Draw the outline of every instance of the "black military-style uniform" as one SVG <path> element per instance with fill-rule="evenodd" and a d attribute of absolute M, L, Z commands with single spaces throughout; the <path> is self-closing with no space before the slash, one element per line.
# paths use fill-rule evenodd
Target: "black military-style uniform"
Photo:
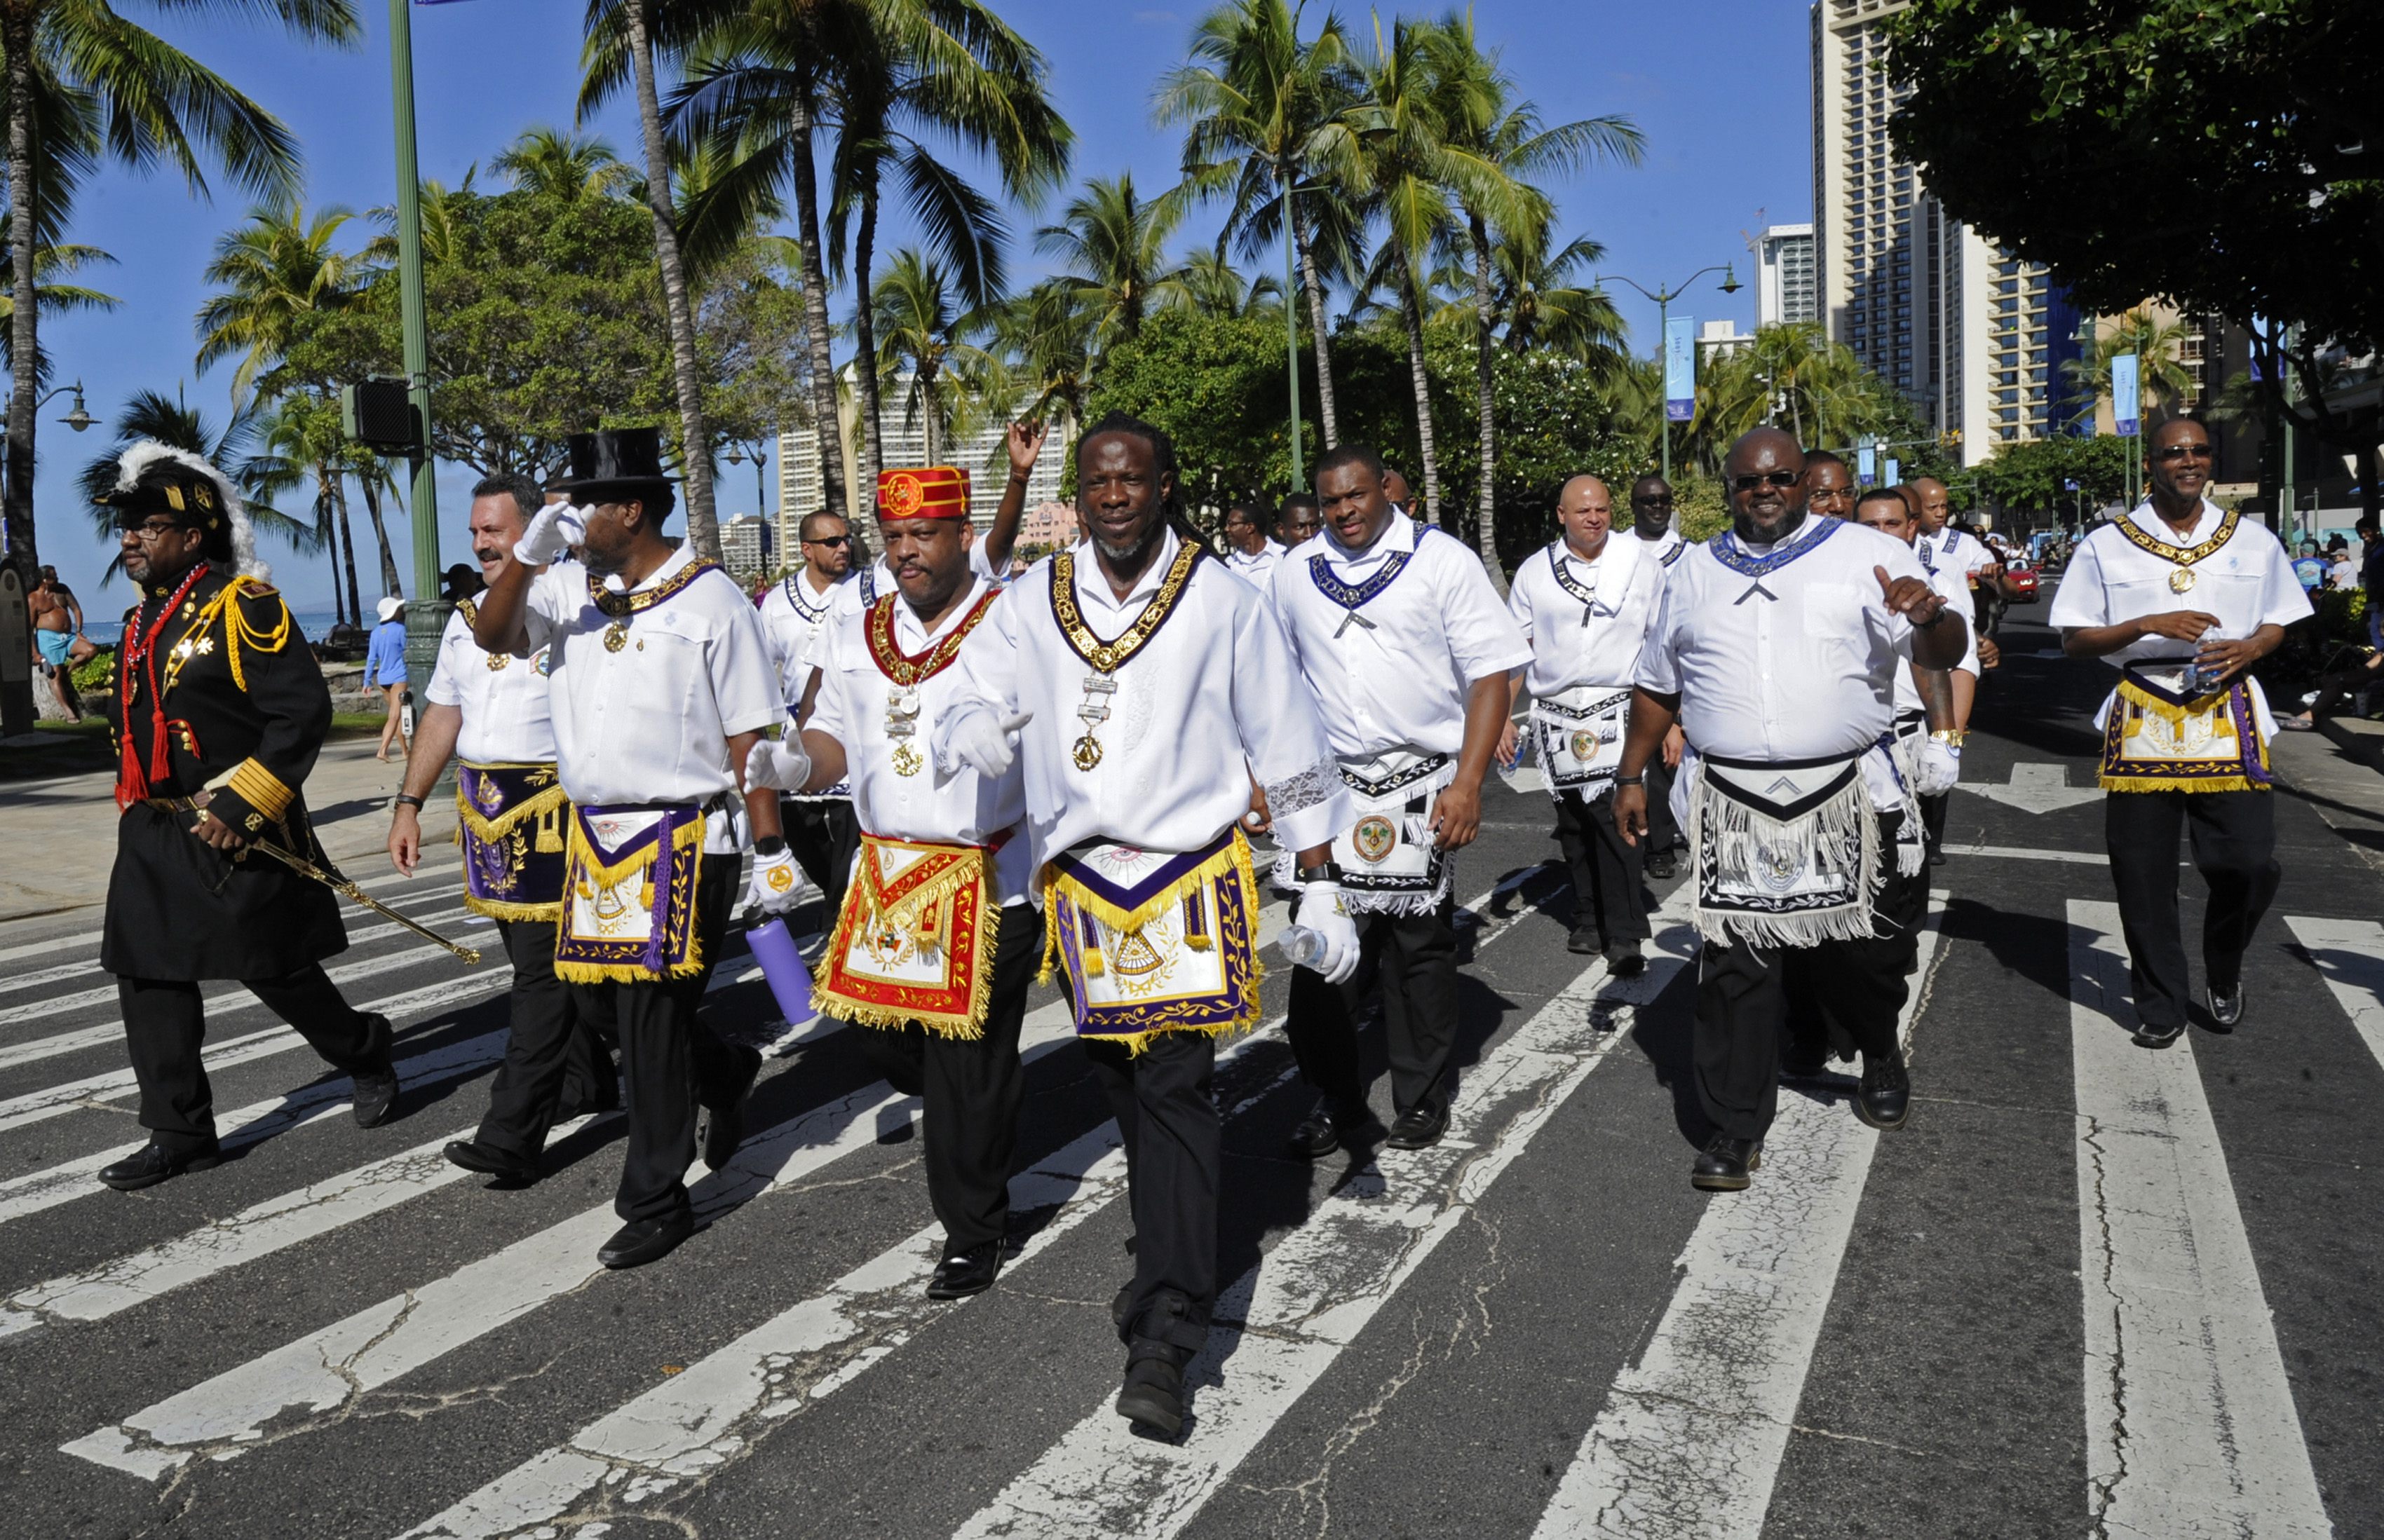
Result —
<path fill-rule="evenodd" d="M 246 840 L 272 842 L 325 866 L 300 793 L 329 730 L 332 706 L 321 671 L 279 594 L 217 563 L 155 585 L 125 617 L 114 727 L 119 760 L 119 841 L 107 897 L 101 966 L 118 979 L 130 1053 L 141 1090 L 141 1121 L 160 1146 L 184 1152 L 213 1148 L 216 1137 L 201 1049 L 205 1025 L 198 980 L 238 979 L 339 1069 L 387 1073 L 390 1024 L 350 1007 L 319 966 L 348 944 L 332 893 L 260 853 L 221 854 L 194 836 L 198 802 Z"/>

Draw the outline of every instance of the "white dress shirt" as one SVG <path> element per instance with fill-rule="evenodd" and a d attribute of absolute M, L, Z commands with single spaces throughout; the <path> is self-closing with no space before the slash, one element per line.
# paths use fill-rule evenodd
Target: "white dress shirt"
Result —
<path fill-rule="evenodd" d="M 823 589 L 813 586 L 808 567 L 801 572 L 786 575 L 767 590 L 756 612 L 772 661 L 779 677 L 784 699 L 790 708 L 799 703 L 811 673 L 813 649 L 830 615 L 840 587 L 853 585 L 850 576 Z"/>
<path fill-rule="evenodd" d="M 1953 671 L 1967 671 L 1976 680 L 1981 673 L 1975 632 L 1969 609 L 1968 591 L 1959 576 L 1946 568 L 1926 574 L 1932 589 L 1947 601 L 1948 623 L 1961 624 L 1965 637 L 1965 654 Z M 1894 671 L 1894 709 L 1899 717 L 1927 710 L 1908 661 L 1908 644 L 1907 640 L 1907 665 Z"/>
<path fill-rule="evenodd" d="M 1918 536 L 1915 548 L 1925 569 L 1947 570 L 1961 580 L 1966 593 L 1972 574 L 1996 561 L 1994 554 L 1980 541 L 1948 524 L 1934 535 L 1924 534 Z"/>
<path fill-rule="evenodd" d="M 1197 565 L 1172 617 L 1115 674 L 1109 718 L 1093 730 L 1102 756 L 1090 771 L 1075 768 L 1071 747 L 1087 728 L 1078 714 L 1092 669 L 1062 635 L 1051 608 L 1054 561 L 1045 558 L 1015 581 L 962 647 L 962 663 L 973 696 L 1006 716 L 1033 713 L 1020 734 L 1034 865 L 1086 841 L 1110 841 L 1154 851 L 1181 852 L 1205 847 L 1248 811 L 1252 779 L 1269 794 L 1278 842 L 1295 850 L 1326 844 L 1350 821 L 1347 800 L 1314 702 L 1298 676 L 1280 624 L 1260 593 L 1211 557 Z M 1074 599 L 1086 624 L 1103 641 L 1114 641 L 1140 616 L 1159 589 L 1180 544 L 1170 529 L 1157 556 L 1123 600 L 1115 596 L 1089 546 L 1075 551 Z"/>
<path fill-rule="evenodd" d="M 985 845 L 1025 819 L 1024 775 L 1017 766 L 999 781 L 989 782 L 967 767 L 948 779 L 937 775 L 930 762 L 905 777 L 893 766 L 897 740 L 887 732 L 888 697 L 897 688 L 871 654 L 866 634 L 866 611 L 848 611 L 824 630 L 813 658 L 821 679 L 807 729 L 834 738 L 844 749 L 856 815 L 862 830 L 879 837 Z M 957 661 L 917 684 L 918 708 L 913 734 L 904 741 L 923 761 L 928 760 L 936 721 L 969 696 L 966 677 Z M 898 597 L 893 607 L 894 643 L 905 655 L 915 658 L 955 631 L 991 585 L 982 576 L 973 578 L 965 598 L 929 633 L 908 602 Z M 1023 828 L 995 856 L 992 874 L 996 901 L 1006 906 L 1026 899 L 1035 866 Z M 990 611 L 978 626 L 993 623 Z"/>
<path fill-rule="evenodd" d="M 788 716 L 753 605 L 724 570 L 704 572 L 669 599 L 625 618 L 628 641 L 617 651 L 606 648 L 603 635 L 615 622 L 590 599 L 585 568 L 558 563 L 534 579 L 526 617 L 531 647 L 550 649 L 549 691 L 560 778 L 573 802 L 581 807 L 660 804 L 711 805 L 724 797 L 727 817 L 710 805 L 705 850 L 726 854 L 744 848 L 746 826 L 739 777 L 729 762 L 727 739 L 771 727 Z M 693 547 L 686 541 L 634 591 L 654 589 L 694 561 Z M 616 593 L 623 585 L 616 575 L 603 580 Z"/>
<path fill-rule="evenodd" d="M 1264 592 L 1267 588 L 1272 573 L 1285 556 L 1285 547 L 1270 537 L 1265 539 L 1260 550 L 1254 555 L 1246 553 L 1229 544 L 1224 558 L 1229 568 Z"/>
<path fill-rule="evenodd" d="M 1349 552 L 1328 531 L 1276 569 L 1269 593 L 1307 685 L 1316 697 L 1332 749 L 1342 759 L 1364 758 L 1394 748 L 1455 756 L 1462 747 L 1468 690 L 1473 683 L 1530 662 L 1531 646 L 1498 599 L 1475 552 L 1442 532 L 1395 516 L 1370 548 Z M 1409 553 L 1405 566 L 1386 588 L 1353 613 L 1319 588 L 1310 564 L 1321 560 L 1340 581 L 1355 586 L 1374 578 L 1397 553 Z"/>
<path fill-rule="evenodd" d="M 1709 543 L 1694 546 L 1670 568 L 1658 619 L 1641 657 L 1635 684 L 1652 693 L 1680 696 L 1682 727 L 1691 745 L 1703 754 L 1764 763 L 1840 757 L 1866 750 L 1891 728 L 1894 676 L 1906 669 L 1911 626 L 1888 608 L 1875 572 L 1928 581 L 1911 547 L 1869 527 L 1808 513 L 1782 545 L 1819 538 L 1821 543 L 1757 579 L 1725 567 Z M 1747 554 L 1764 557 L 1773 547 L 1750 546 Z"/>
<path fill-rule="evenodd" d="M 1545 699 L 1582 685 L 1628 687 L 1635 677 L 1640 651 L 1656 621 L 1664 584 L 1660 547 L 1624 532 L 1608 534 L 1596 561 L 1583 561 L 1562 537 L 1525 560 L 1515 573 L 1509 594 L 1509 610 L 1533 650 L 1525 684 L 1532 697 Z M 1579 589 L 1596 595 L 1595 604 L 1585 604 L 1556 576 L 1559 565 Z"/>
<path fill-rule="evenodd" d="M 1650 548 L 1649 553 L 1660 567 L 1678 548 L 1684 544 L 1683 538 L 1677 530 L 1668 528 L 1661 536 L 1653 541 L 1649 541 L 1637 535 L 1634 527 L 1631 532 L 1633 537 Z"/>
<path fill-rule="evenodd" d="M 553 763 L 558 755 L 549 700 L 549 649 L 540 647 L 528 659 L 480 649 L 460 606 L 448 618 L 426 697 L 430 703 L 457 708 L 462 713 L 455 752 L 465 761 L 480 765 Z M 577 575 L 584 585 L 584 568 L 565 561 L 554 568 Z"/>

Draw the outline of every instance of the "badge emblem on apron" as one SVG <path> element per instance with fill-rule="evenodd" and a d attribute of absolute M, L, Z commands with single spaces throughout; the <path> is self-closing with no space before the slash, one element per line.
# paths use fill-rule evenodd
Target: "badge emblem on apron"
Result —
<path fill-rule="evenodd" d="M 1397 844 L 1396 828 L 1388 819 L 1378 815 L 1370 815 L 1359 820 L 1352 832 L 1352 840 L 1358 854 L 1370 863 L 1379 863 L 1392 853 Z"/>
<path fill-rule="evenodd" d="M 1600 746 L 1600 741 L 1596 733 L 1587 729 L 1573 732 L 1571 738 L 1571 752 L 1576 759 L 1585 762 L 1592 761 Z"/>

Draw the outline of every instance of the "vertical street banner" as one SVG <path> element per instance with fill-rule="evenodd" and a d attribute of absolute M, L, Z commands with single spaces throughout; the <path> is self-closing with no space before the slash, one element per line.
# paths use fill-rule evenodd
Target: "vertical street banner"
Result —
<path fill-rule="evenodd" d="M 1894 487 L 1900 484 L 1900 461 L 1892 456 L 1884 460 L 1883 486 Z"/>
<path fill-rule="evenodd" d="M 1877 469 L 1877 450 L 1869 441 L 1864 441 L 1857 446 L 1857 483 L 1864 487 L 1875 485 Z"/>
<path fill-rule="evenodd" d="M 1691 421 L 1695 415 L 1695 351 L 1693 317 L 1668 317 L 1664 334 L 1664 381 L 1668 421 L 1683 423 Z"/>
<path fill-rule="evenodd" d="M 2111 362 L 2111 386 L 2116 436 L 2125 437 L 2137 437 L 2140 428 L 2141 396 L 2138 354 L 2127 353 L 2115 356 Z"/>

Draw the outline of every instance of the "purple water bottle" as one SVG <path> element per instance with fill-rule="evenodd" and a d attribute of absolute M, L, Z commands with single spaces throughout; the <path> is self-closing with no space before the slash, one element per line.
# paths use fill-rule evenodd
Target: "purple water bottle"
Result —
<path fill-rule="evenodd" d="M 818 1013 L 812 1000 L 812 979 L 783 918 L 773 918 L 762 924 L 748 927 L 746 934 L 749 946 L 788 1025 L 797 1028 L 815 1018 Z"/>

